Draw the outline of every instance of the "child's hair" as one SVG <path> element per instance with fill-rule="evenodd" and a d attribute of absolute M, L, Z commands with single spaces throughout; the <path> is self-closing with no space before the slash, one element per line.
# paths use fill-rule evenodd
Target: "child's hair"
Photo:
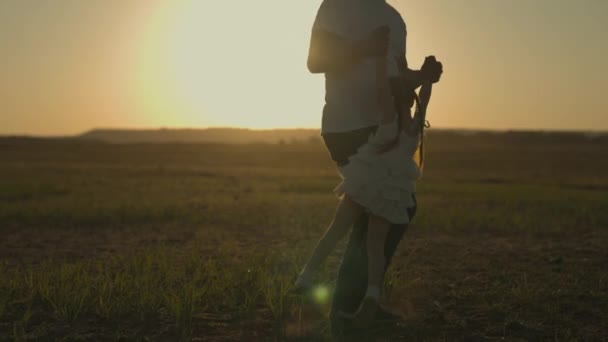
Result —
<path fill-rule="evenodd" d="M 415 155 L 417 154 L 418 158 L 417 162 L 420 169 L 423 169 L 424 157 L 424 147 L 425 129 L 430 127 L 429 123 L 421 115 L 421 110 L 420 100 L 417 93 L 414 91 L 412 95 L 414 99 L 415 109 L 413 118 L 410 118 L 410 122 L 411 126 L 407 128 L 409 134 L 414 134 L 418 136 L 419 143 Z M 397 146 L 399 142 L 400 133 L 403 128 L 404 120 L 404 116 L 408 111 L 403 102 L 398 99 L 395 99 L 395 106 L 397 110 L 397 116 L 398 132 L 394 140 L 381 147 L 378 151 L 380 154 L 388 152 Z"/>
<path fill-rule="evenodd" d="M 419 142 L 417 150 L 413 155 L 418 155 L 417 163 L 420 170 L 422 170 L 424 165 L 424 160 L 425 152 L 424 154 L 425 130 L 426 128 L 430 128 L 430 123 L 425 117 L 421 117 L 421 110 L 420 99 L 416 93 L 415 99 L 416 107 L 414 118 L 420 118 L 417 120 L 413 120 L 413 123 L 419 127 L 414 127 L 418 132 L 418 138 Z"/>

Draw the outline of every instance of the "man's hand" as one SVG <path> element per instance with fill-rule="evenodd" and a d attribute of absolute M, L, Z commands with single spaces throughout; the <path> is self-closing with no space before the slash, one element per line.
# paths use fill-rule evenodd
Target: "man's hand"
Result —
<path fill-rule="evenodd" d="M 440 79 L 443 72 L 443 68 L 442 63 L 436 60 L 435 56 L 427 56 L 421 69 L 422 74 L 424 79 L 433 83 L 437 83 Z"/>
<path fill-rule="evenodd" d="M 355 54 L 358 58 L 381 57 L 386 56 L 388 53 L 390 30 L 389 26 L 380 26 L 371 32 L 368 37 L 359 42 L 355 44 L 354 49 Z"/>

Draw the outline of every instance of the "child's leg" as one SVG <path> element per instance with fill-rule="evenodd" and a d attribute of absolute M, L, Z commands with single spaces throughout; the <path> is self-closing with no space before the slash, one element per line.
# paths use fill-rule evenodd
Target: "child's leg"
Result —
<path fill-rule="evenodd" d="M 296 285 L 304 286 L 309 285 L 314 273 L 321 264 L 334 249 L 337 244 L 348 232 L 357 216 L 361 214 L 362 208 L 345 195 L 340 201 L 336 210 L 333 220 L 327 230 L 317 244 L 309 260 L 300 274 Z"/>
<path fill-rule="evenodd" d="M 368 261 L 368 289 L 365 297 L 371 297 L 378 299 L 380 295 L 380 291 L 383 285 L 385 265 L 386 263 L 384 252 L 386 239 L 391 226 L 390 222 L 380 217 L 371 214 L 368 229 L 367 243 Z"/>
<path fill-rule="evenodd" d="M 364 326 L 371 322 L 378 309 L 378 303 L 384 278 L 385 263 L 384 248 L 386 239 L 391 226 L 389 222 L 377 216 L 371 215 L 369 221 L 367 239 L 368 269 L 368 286 L 367 291 L 357 311 L 354 315 L 346 315 L 353 318 L 358 326 Z"/>

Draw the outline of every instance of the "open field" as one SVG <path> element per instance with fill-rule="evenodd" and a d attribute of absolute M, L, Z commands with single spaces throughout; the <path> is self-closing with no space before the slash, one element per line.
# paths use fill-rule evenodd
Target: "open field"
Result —
<path fill-rule="evenodd" d="M 267 341 L 280 340 L 331 340 L 327 322 L 328 298 L 320 295 L 315 304 L 287 293 L 294 277 L 330 219 L 337 200 L 330 191 L 340 181 L 321 143 L 228 145 L 224 144 L 111 144 L 72 140 L 0 139 L 0 339 L 131 340 Z M 556 134 L 463 135 L 430 133 L 425 174 L 418 187 L 419 213 L 399 248 L 387 279 L 388 301 L 406 315 L 402 325 L 378 327 L 362 338 L 381 341 L 452 340 L 589 340 L 608 340 L 608 139 Z M 340 252 L 334 254 L 317 280 L 331 289 Z"/>

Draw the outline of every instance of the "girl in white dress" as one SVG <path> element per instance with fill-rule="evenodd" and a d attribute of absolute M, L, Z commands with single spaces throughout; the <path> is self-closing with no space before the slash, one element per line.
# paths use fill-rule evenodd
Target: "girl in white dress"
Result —
<path fill-rule="evenodd" d="M 312 255 L 295 282 L 294 288 L 295 292 L 302 292 L 311 287 L 313 275 L 320 265 L 335 248 L 336 244 L 347 234 L 356 219 L 365 211 L 369 214 L 367 243 L 368 263 L 368 286 L 366 294 L 357 312 L 350 317 L 362 324 L 368 323 L 376 312 L 381 291 L 385 264 L 384 246 L 391 224 L 409 224 L 408 208 L 414 207 L 415 182 L 420 176 L 420 169 L 414 158 L 420 144 L 425 122 L 424 115 L 429 99 L 432 85 L 429 83 L 422 86 L 416 112 L 412 119 L 408 109 L 397 112 L 387 77 L 387 65 L 386 58 L 379 58 L 376 62 L 378 101 L 382 114 L 380 125 L 375 133 L 369 137 L 368 142 L 358 149 L 357 153 L 349 158 L 349 163 L 340 170 L 344 181 L 333 190 L 341 198 L 330 226 L 316 245 Z"/>

